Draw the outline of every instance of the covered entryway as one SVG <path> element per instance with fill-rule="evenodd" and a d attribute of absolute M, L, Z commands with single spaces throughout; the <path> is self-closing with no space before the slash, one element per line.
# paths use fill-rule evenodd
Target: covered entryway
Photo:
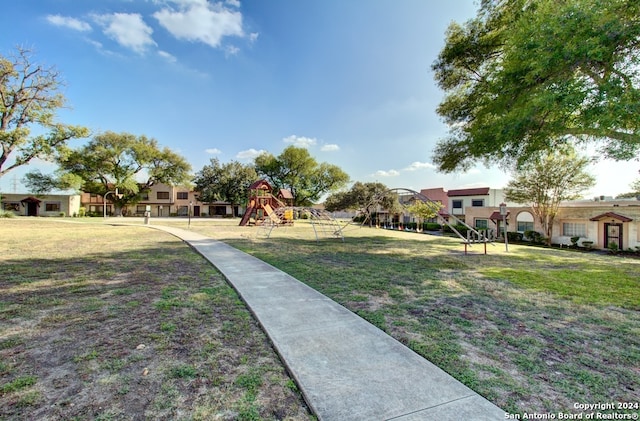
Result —
<path fill-rule="evenodd" d="M 20 201 L 23 207 L 26 207 L 26 215 L 29 216 L 38 216 L 39 207 L 41 202 L 40 200 L 32 196 L 30 196 L 25 198 Z"/>
<path fill-rule="evenodd" d="M 616 244 L 619 250 L 623 250 L 623 224 L 617 223 L 604 223 L 604 244 L 606 248 L 612 248 L 611 244 Z"/>
<path fill-rule="evenodd" d="M 603 248 L 613 248 L 617 247 L 618 250 L 624 250 L 626 244 L 628 244 L 628 239 L 625 239 L 625 224 L 632 221 L 633 219 L 614 212 L 607 212 L 589 219 L 591 221 L 595 221 L 599 222 L 599 233 L 598 237 L 604 241 L 599 245 Z"/>

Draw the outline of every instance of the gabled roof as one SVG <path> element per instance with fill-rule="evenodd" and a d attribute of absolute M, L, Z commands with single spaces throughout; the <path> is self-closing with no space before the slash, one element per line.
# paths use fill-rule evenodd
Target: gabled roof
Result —
<path fill-rule="evenodd" d="M 629 222 L 633 220 L 633 219 L 627 217 L 613 212 L 607 212 L 602 214 L 601 214 L 592 218 L 590 218 L 590 221 L 599 221 L 606 218 L 616 219 L 621 221 L 624 222 Z"/>
<path fill-rule="evenodd" d="M 264 189 L 273 190 L 272 186 L 265 180 L 261 179 L 256 181 L 249 186 L 249 189 L 254 190 L 260 189 Z"/>
<path fill-rule="evenodd" d="M 280 197 L 284 199 L 293 199 L 293 196 L 291 191 L 287 189 L 280 189 L 279 193 L 279 197 Z"/>
<path fill-rule="evenodd" d="M 28 196 L 21 200 L 20 201 L 20 202 L 25 203 L 39 203 L 42 201 L 33 196 Z"/>
<path fill-rule="evenodd" d="M 491 215 L 489 219 L 492 220 L 501 220 L 503 219 L 503 215 L 501 215 L 499 211 L 494 211 Z M 506 216 L 508 217 L 510 213 L 511 212 L 507 212 Z"/>
<path fill-rule="evenodd" d="M 461 189 L 455 190 L 449 190 L 447 194 L 449 197 L 466 196 L 473 196 L 488 195 L 490 188 L 488 187 L 484 187 L 482 188 Z"/>

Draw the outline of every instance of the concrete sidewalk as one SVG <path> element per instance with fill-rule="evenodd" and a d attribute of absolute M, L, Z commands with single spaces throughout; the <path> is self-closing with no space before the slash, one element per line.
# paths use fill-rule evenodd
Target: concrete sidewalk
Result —
<path fill-rule="evenodd" d="M 256 317 L 299 386 L 308 404 L 319 420 L 345 421 L 350 420 L 496 420 L 505 419 L 505 412 L 456 380 L 382 331 L 330 299 L 283 272 L 260 260 L 216 240 L 182 229 L 160 226 L 151 226 L 181 238 L 216 266 L 234 287 Z"/>

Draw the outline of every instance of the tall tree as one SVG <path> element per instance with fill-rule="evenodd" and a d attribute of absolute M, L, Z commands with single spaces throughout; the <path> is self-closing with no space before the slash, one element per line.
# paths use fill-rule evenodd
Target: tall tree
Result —
<path fill-rule="evenodd" d="M 415 200 L 410 205 L 406 207 L 406 210 L 417 217 L 419 222 L 418 225 L 424 220 L 436 217 L 438 213 L 443 206 L 441 204 L 434 202 L 427 202 L 420 200 Z"/>
<path fill-rule="evenodd" d="M 617 198 L 640 198 L 640 179 L 636 179 L 630 186 L 631 190 L 632 191 L 618 195 Z"/>
<path fill-rule="evenodd" d="M 349 176 L 337 166 L 326 163 L 318 163 L 309 153 L 307 149 L 293 146 L 289 146 L 277 157 L 269 153 L 263 153 L 255 159 L 255 167 L 258 175 L 264 177 L 277 189 L 284 188 L 290 190 L 293 196 L 294 206 L 306 206 L 315 202 L 324 194 L 341 188 L 348 182 Z"/>
<path fill-rule="evenodd" d="M 191 166 L 184 158 L 167 148 L 160 148 L 156 140 L 125 133 L 106 132 L 96 136 L 84 146 L 74 150 L 68 150 L 61 154 L 58 160 L 60 176 L 74 176 L 82 181 L 82 191 L 103 195 L 117 188 L 122 197 L 109 197 L 113 202 L 118 214 L 124 206 L 137 203 L 141 198 L 140 193 L 147 191 L 153 184 L 162 183 L 177 185 L 189 183 Z"/>
<path fill-rule="evenodd" d="M 248 188 L 257 178 L 257 174 L 253 166 L 234 161 L 223 164 L 216 158 L 210 160 L 210 164 L 203 167 L 195 176 L 193 181 L 195 185 L 195 190 L 199 192 L 201 201 L 205 202 L 222 201 L 237 205 L 246 203 L 248 195 Z"/>
<path fill-rule="evenodd" d="M 508 167 L 534 158 L 537 152 L 552 150 L 562 144 L 595 142 L 601 146 L 603 156 L 625 161 L 637 157 L 640 149 L 640 6 L 638 0 L 483 0 L 477 16 L 463 24 L 452 23 L 446 33 L 446 43 L 432 67 L 437 82 L 446 94 L 437 111 L 450 127 L 449 136 L 439 142 L 435 149 L 434 161 L 442 172 L 450 172 L 468 168 L 480 159 L 486 164 L 499 162 Z"/>
<path fill-rule="evenodd" d="M 367 183 L 355 182 L 349 190 L 335 193 L 327 197 L 325 204 L 325 209 L 330 212 L 342 210 L 355 210 L 362 213 L 371 227 L 373 219 L 371 216 L 381 208 L 391 212 L 398 211 L 401 207 L 399 203 L 397 194 L 391 192 L 386 185 L 378 182 L 371 182 Z"/>
<path fill-rule="evenodd" d="M 529 205 L 534 215 L 542 226 L 547 242 L 551 243 L 552 230 L 559 206 L 561 201 L 578 199 L 584 191 L 595 184 L 595 178 L 585 171 L 590 161 L 585 157 L 578 156 L 574 150 L 569 148 L 564 148 L 556 151 L 542 154 L 535 159 L 524 164 L 522 168 L 517 171 L 514 178 L 510 180 L 504 190 L 506 200 Z"/>
<path fill-rule="evenodd" d="M 70 139 L 87 137 L 90 130 L 81 126 L 66 125 L 55 120 L 56 112 L 65 106 L 66 100 L 60 91 L 62 84 L 61 76 L 55 68 L 43 66 L 32 61 L 31 51 L 18 47 L 15 55 L 6 57 L 0 55 L 0 178 L 13 169 L 27 164 L 35 158 L 48 159 Z M 39 134 L 31 135 L 32 128 Z"/>

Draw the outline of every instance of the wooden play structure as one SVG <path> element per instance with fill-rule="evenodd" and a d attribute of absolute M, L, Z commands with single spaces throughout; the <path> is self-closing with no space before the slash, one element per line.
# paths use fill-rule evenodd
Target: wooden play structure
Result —
<path fill-rule="evenodd" d="M 244 226 L 251 224 L 264 227 L 268 239 L 275 227 L 294 224 L 294 217 L 300 217 L 308 220 L 312 225 L 317 242 L 320 238 L 339 238 L 345 241 L 340 224 L 326 211 L 309 207 L 299 207 L 293 206 L 293 196 L 289 190 L 281 189 L 275 195 L 271 185 L 265 180 L 261 179 L 253 183 L 249 188 L 248 205 L 239 225 Z"/>
<path fill-rule="evenodd" d="M 240 222 L 239 226 L 244 226 L 250 224 L 252 217 L 255 225 L 262 225 L 266 222 L 273 223 L 277 225 L 289 224 L 293 224 L 293 209 L 283 201 L 293 197 L 288 190 L 281 190 L 277 193 L 283 200 L 274 195 L 272 186 L 266 180 L 262 179 L 255 182 L 249 186 L 249 193 L 247 209 Z"/>

